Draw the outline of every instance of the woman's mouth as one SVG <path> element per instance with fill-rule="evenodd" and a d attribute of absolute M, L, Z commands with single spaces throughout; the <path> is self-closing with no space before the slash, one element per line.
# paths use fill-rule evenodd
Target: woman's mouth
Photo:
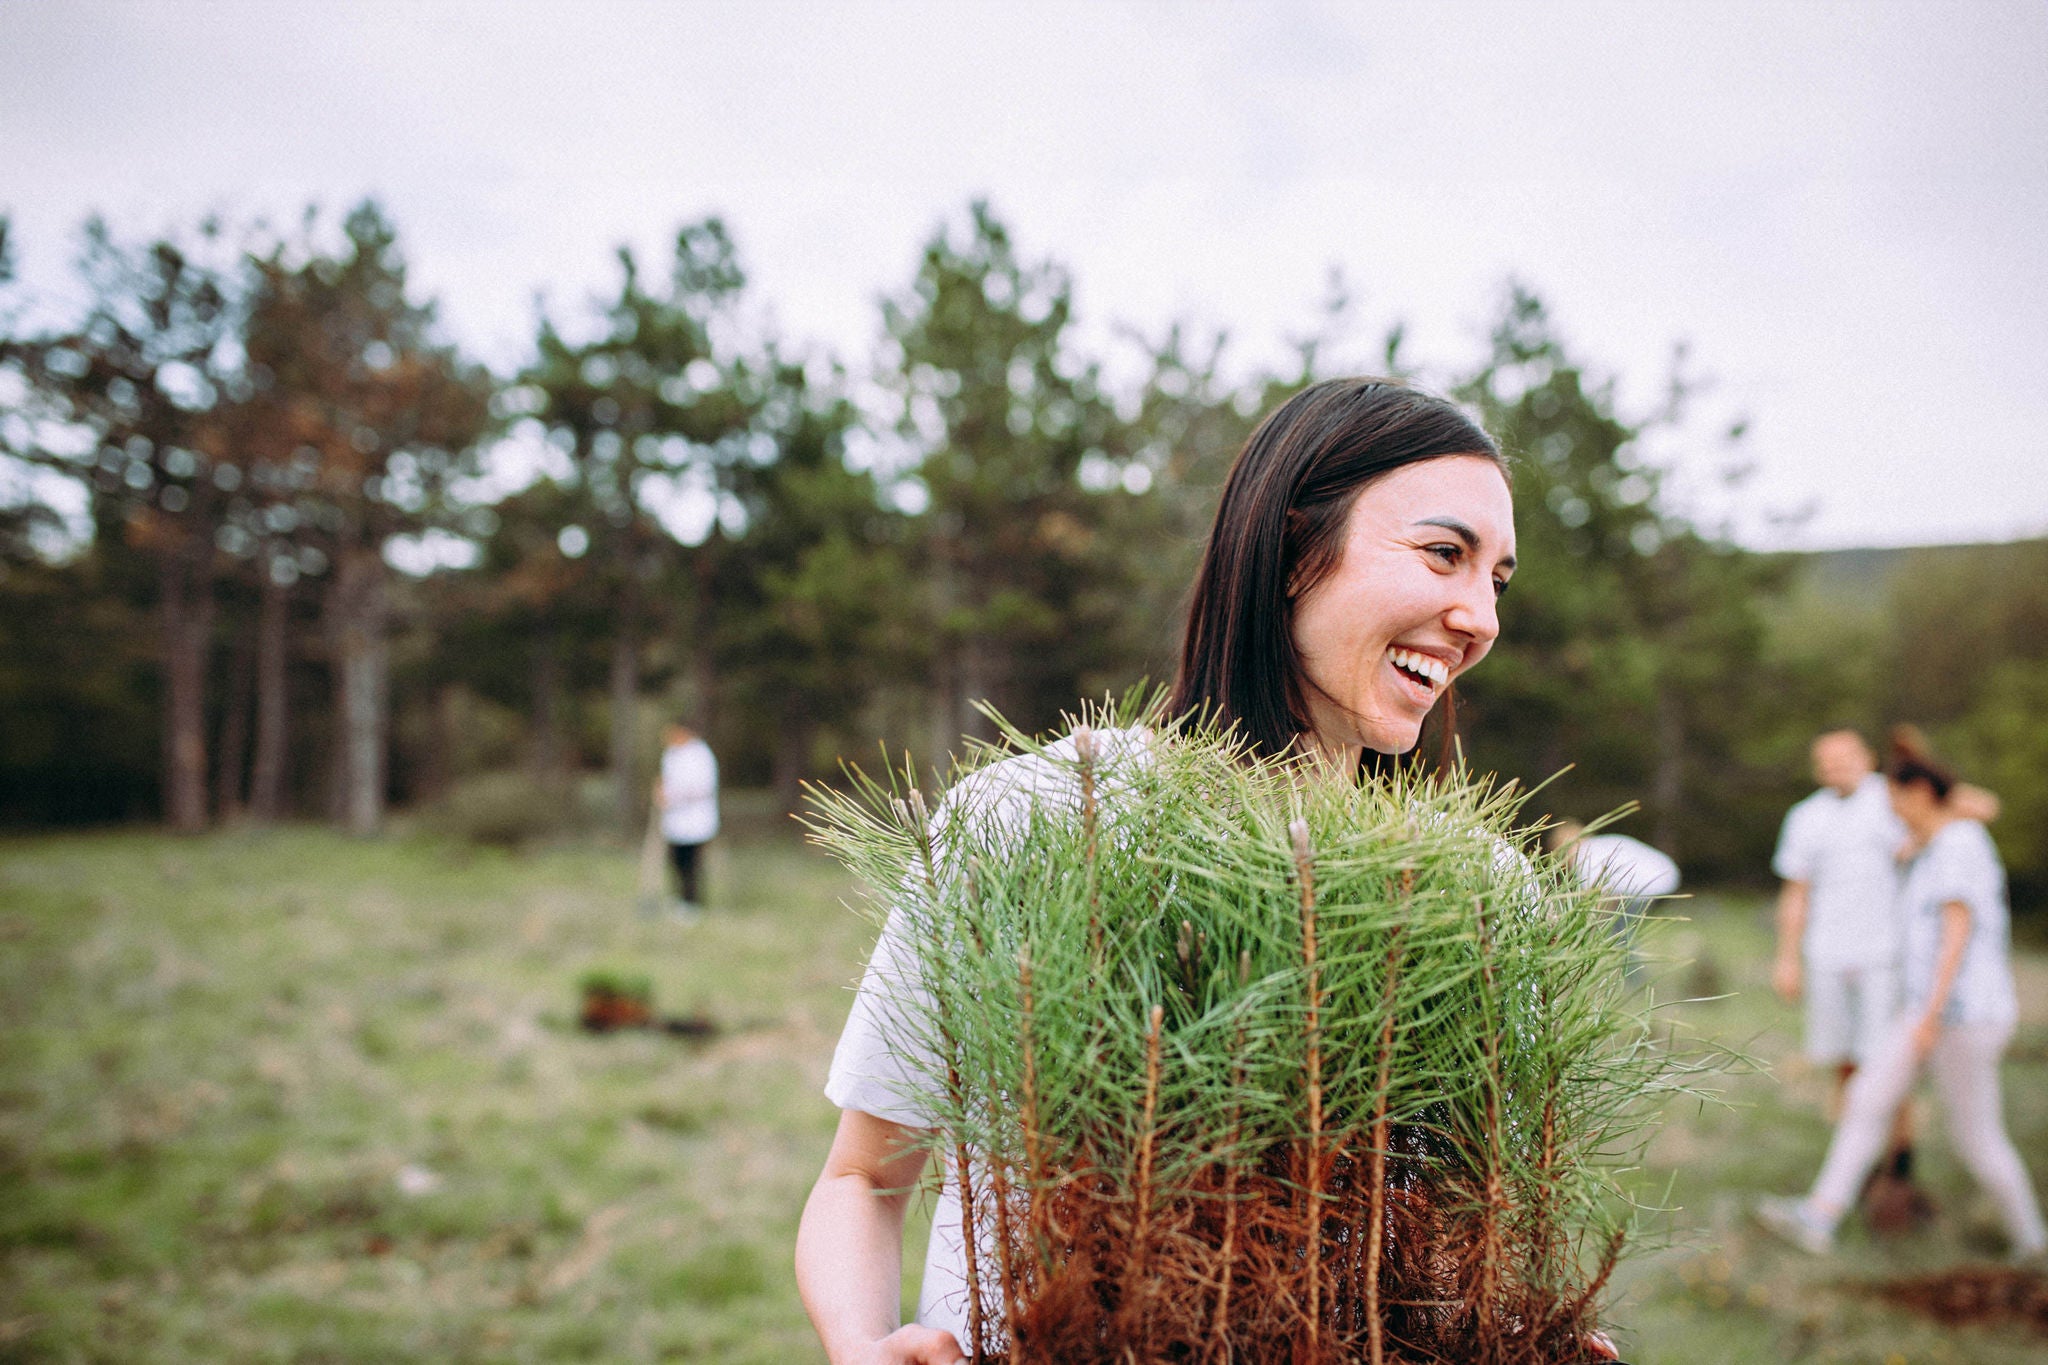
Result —
<path fill-rule="evenodd" d="M 1449 666 L 1439 658 L 1391 645 L 1387 652 L 1388 661 L 1394 672 L 1426 701 L 1433 701 L 1437 692 L 1449 679 Z"/>

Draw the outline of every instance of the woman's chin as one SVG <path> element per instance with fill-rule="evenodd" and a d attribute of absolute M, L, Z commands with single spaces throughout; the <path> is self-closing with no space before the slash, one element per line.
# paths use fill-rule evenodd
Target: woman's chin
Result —
<path fill-rule="evenodd" d="M 1396 724 L 1373 727 L 1361 734 L 1361 742 L 1364 748 L 1390 755 L 1404 754 L 1414 749 L 1419 741 L 1422 724 L 1418 721 L 1411 725 Z"/>
<path fill-rule="evenodd" d="M 1382 704 L 1376 707 L 1359 706 L 1317 715 L 1314 731 L 1318 747 L 1333 755 L 1344 750 L 1362 749 L 1389 755 L 1404 754 L 1417 746 L 1428 713 L 1414 714 L 1412 706 L 1390 706 Z"/>

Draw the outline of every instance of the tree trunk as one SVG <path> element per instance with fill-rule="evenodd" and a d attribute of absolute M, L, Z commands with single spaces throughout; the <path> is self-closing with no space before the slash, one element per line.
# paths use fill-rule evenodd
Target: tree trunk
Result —
<path fill-rule="evenodd" d="M 995 737 L 994 725 L 973 706 L 977 701 L 1002 701 L 997 694 L 1004 671 L 998 663 L 996 644 L 984 635 L 978 634 L 966 640 L 962 652 L 960 695 L 957 701 L 956 722 L 961 733 L 978 739 L 991 740 Z"/>
<path fill-rule="evenodd" d="M 459 690 L 456 684 L 444 681 L 437 686 L 430 701 L 430 719 L 424 751 L 416 776 L 416 799 L 430 801 L 444 796 L 454 785 L 457 766 L 457 751 L 460 728 L 458 721 Z"/>
<path fill-rule="evenodd" d="M 290 587 L 277 581 L 265 568 L 259 613 L 255 679 L 255 749 L 250 786 L 250 813 L 256 821 L 274 823 L 283 814 L 288 740 L 288 633 L 290 610 Z"/>
<path fill-rule="evenodd" d="M 204 731 L 205 676 L 209 657 L 214 606 L 210 569 L 211 545 L 193 543 L 166 554 L 161 561 L 160 630 L 164 664 L 164 796 L 166 819 L 173 830 L 187 834 L 202 831 L 207 823 L 207 759 Z"/>
<path fill-rule="evenodd" d="M 691 561 L 693 592 L 690 645 L 687 654 L 688 681 L 693 728 L 708 736 L 713 733 L 717 718 L 716 635 L 713 546 L 718 544 L 715 532 L 693 555 Z"/>
<path fill-rule="evenodd" d="M 553 626 L 543 626 L 537 634 L 533 647 L 531 747 L 530 761 L 536 780 L 544 787 L 552 789 L 559 785 L 563 774 L 561 734 L 561 673 L 559 632 Z"/>
<path fill-rule="evenodd" d="M 218 818 L 224 822 L 238 819 L 243 811 L 247 761 L 249 747 L 255 647 L 256 643 L 246 630 L 237 632 L 231 649 L 224 708 L 218 743 L 215 789 L 215 808 Z"/>
<path fill-rule="evenodd" d="M 1683 794 L 1685 728 L 1681 704 L 1669 685 L 1660 687 L 1656 695 L 1655 718 L 1657 758 L 1652 778 L 1651 792 L 1655 810 L 1653 841 L 1660 849 L 1675 858 L 1680 854 L 1679 833 Z"/>
<path fill-rule="evenodd" d="M 964 726 L 965 644 L 955 632 L 952 620 L 958 600 L 958 570 L 951 541 L 943 536 L 934 543 L 932 590 L 934 655 L 930 715 L 930 762 L 944 773 L 950 756 L 957 750 Z"/>
<path fill-rule="evenodd" d="M 960 647 L 957 642 L 941 638 L 935 651 L 930 703 L 930 762 L 942 772 L 946 769 L 950 756 L 958 750 L 962 732 L 963 692 L 961 681 Z"/>
<path fill-rule="evenodd" d="M 351 547 L 338 558 L 329 595 L 329 617 L 336 695 L 338 793 L 341 823 L 352 834 L 366 836 L 378 832 L 384 811 L 385 753 L 389 691 L 385 566 L 375 547 Z"/>
<path fill-rule="evenodd" d="M 779 809 L 785 814 L 797 813 L 801 805 L 803 781 L 807 775 L 812 743 L 816 728 L 800 697 L 793 695 L 782 709 L 772 762 L 773 782 Z"/>
<path fill-rule="evenodd" d="M 617 606 L 610 669 L 610 759 L 618 827 L 629 837 L 639 828 L 642 797 L 637 779 L 638 761 L 637 705 L 639 697 L 639 637 L 637 577 L 631 559 Z"/>

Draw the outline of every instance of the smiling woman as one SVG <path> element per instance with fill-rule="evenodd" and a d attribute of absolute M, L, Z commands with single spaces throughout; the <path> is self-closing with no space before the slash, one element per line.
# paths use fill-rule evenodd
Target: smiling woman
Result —
<path fill-rule="evenodd" d="M 1398 754 L 1414 747 L 1424 719 L 1458 676 L 1485 656 L 1499 630 L 1494 604 L 1514 570 L 1514 531 L 1505 464 L 1493 440 L 1452 403 L 1393 381 L 1366 378 L 1329 381 L 1306 389 L 1271 414 L 1249 440 L 1226 485 L 1193 595 L 1172 710 L 1235 726 L 1258 752 L 1309 749 L 1340 765 L 1354 766 L 1366 751 Z"/>
<path fill-rule="evenodd" d="M 1452 457 L 1402 467 L 1378 480 L 1354 500 L 1341 557 L 1328 576 L 1294 598 L 1294 644 L 1305 674 L 1312 736 L 1317 745 L 1400 753 L 1413 746 L 1424 719 L 1454 678 L 1483 658 L 1499 631 L 1494 605 L 1512 569 L 1512 510 L 1499 465 L 1477 457 Z M 1460 515 L 1429 511 L 1447 506 L 1459 509 Z"/>
<path fill-rule="evenodd" d="M 1342 784 L 1357 780 L 1368 752 L 1394 755 L 1414 748 L 1425 720 L 1458 676 L 1484 658 L 1499 630 L 1494 603 L 1514 569 L 1514 527 L 1505 464 L 1493 439 L 1450 402 L 1391 380 L 1360 377 L 1312 385 L 1269 414 L 1246 444 L 1226 483 L 1190 603 L 1178 682 L 1166 709 L 1169 722 L 1232 731 L 1246 760 L 1301 758 Z M 917 1067 L 892 1020 L 929 993 L 911 931 L 899 924 L 878 946 L 839 1047 L 827 1093 L 842 1110 L 839 1130 L 803 1217 L 795 1260 L 805 1300 L 834 1365 L 958 1361 L 965 1342 L 982 1360 L 975 1241 L 961 1230 L 960 1203 L 941 1201 L 916 1324 L 897 1326 L 897 1278 L 904 1210 L 926 1160 L 918 1137 L 944 1125 L 928 1106 L 905 1101 L 904 1075 Z M 976 808 L 972 789 L 1019 796 L 986 803 L 1001 827 L 1033 800 L 1059 805 L 1067 768 L 1019 758 L 978 771 L 947 800 L 957 819 Z M 1153 751 L 1147 730 L 1129 729 L 1061 741 L 1080 768 Z M 1127 933 L 1134 926 L 1103 924 L 1089 933 L 1097 942 Z M 1097 794 L 1090 778 L 1077 800 L 1092 812 Z"/>

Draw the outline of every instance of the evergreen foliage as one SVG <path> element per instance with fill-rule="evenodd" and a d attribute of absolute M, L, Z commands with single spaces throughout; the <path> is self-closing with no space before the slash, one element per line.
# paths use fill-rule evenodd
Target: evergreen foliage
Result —
<path fill-rule="evenodd" d="M 1253 762 L 1231 739 L 1184 728 L 1123 728 L 1140 713 L 1126 705 L 1050 748 L 1013 731 L 976 753 L 934 816 L 903 773 L 814 794 L 813 831 L 888 907 L 918 974 L 894 1021 L 940 1164 L 967 1187 L 977 1358 L 1007 1348 L 1010 1360 L 1576 1361 L 1634 1214 L 1615 1181 L 1649 1117 L 1690 1072 L 1657 1044 L 1622 982 L 1624 951 L 1595 900 L 1560 862 L 1518 852 L 1518 792 L 1458 773 L 1437 777 L 1409 768 L 1361 785 L 1296 761 Z"/>
<path fill-rule="evenodd" d="M 1475 767 L 1528 782 L 1562 772 L 1531 809 L 1577 818 L 1640 801 L 1634 832 L 1676 856 L 1691 883 L 1763 879 L 1782 812 L 1808 790 L 1806 746 L 1821 728 L 1915 722 L 2007 807 L 1994 828 L 2022 911 L 2048 902 L 2048 783 L 2042 776 L 2043 544 L 1798 557 L 1751 554 L 1690 513 L 1663 474 L 1681 443 L 1694 476 L 1736 453 L 1690 415 L 1683 366 L 1647 406 L 1575 346 L 1528 288 L 1506 289 L 1481 355 L 1409 358 L 1399 322 L 1369 336 L 1340 276 L 1282 357 L 1261 365 L 1222 331 L 1179 321 L 1142 336 L 1085 316 L 1072 275 L 981 202 L 937 228 L 880 311 L 873 353 L 837 359 L 777 336 L 728 229 L 714 217 L 681 225 L 659 261 L 621 254 L 613 286 L 587 308 L 549 308 L 517 373 L 486 375 L 451 348 L 403 265 L 396 226 L 373 204 L 287 232 L 212 222 L 132 240 L 94 220 L 79 240 L 77 306 L 50 307 L 10 272 L 16 242 L 0 223 L 0 607 L 17 647 L 0 673 L 0 712 L 20 720 L 0 746 L 0 805 L 11 823 L 162 816 L 176 827 L 319 812 L 372 827 L 386 799 L 410 806 L 496 770 L 560 788 L 582 768 L 609 768 L 616 825 L 637 829 L 657 720 L 690 711 L 732 784 L 792 789 L 875 737 L 943 762 L 985 697 L 1034 731 L 1072 698 L 1172 676 L 1185 594 L 1225 471 L 1258 417 L 1306 383 L 1349 372 L 1417 373 L 1470 405 L 1513 457 L 1520 569 L 1486 665 L 1459 683 L 1457 728 Z"/>
<path fill-rule="evenodd" d="M 1119 492 L 1089 488 L 1085 471 L 1109 467 L 1120 424 L 1094 362 L 1076 353 L 1071 336 L 1072 282 L 1057 261 L 1030 261 L 986 202 L 976 202 L 963 241 L 943 228 L 930 239 L 909 292 L 882 305 L 893 361 L 887 382 L 901 405 L 898 432 L 920 455 L 914 474 L 927 498 L 913 583 L 931 653 L 933 757 L 949 752 L 961 734 L 979 727 L 972 705 L 985 697 L 1048 722 L 1091 674 L 1122 663 L 1108 653 L 1136 567 L 1125 546 L 1103 532 Z"/>

